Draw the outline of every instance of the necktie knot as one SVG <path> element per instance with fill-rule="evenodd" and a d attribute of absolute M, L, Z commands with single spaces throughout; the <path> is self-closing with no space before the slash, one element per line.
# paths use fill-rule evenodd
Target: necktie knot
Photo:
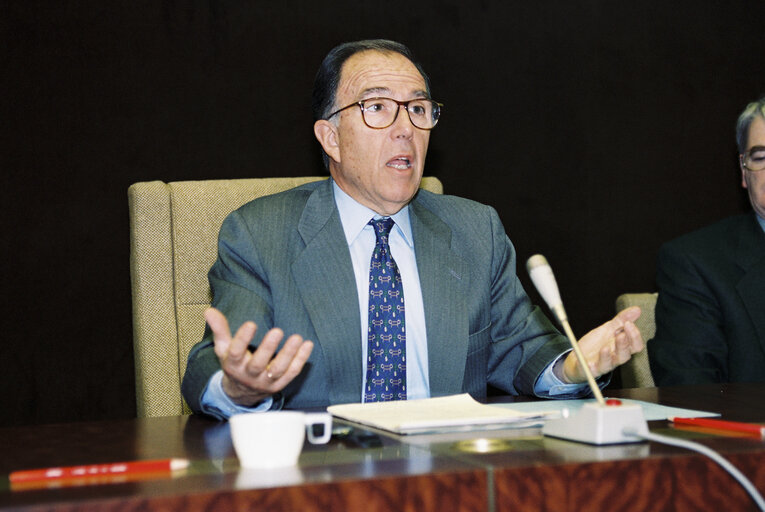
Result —
<path fill-rule="evenodd" d="M 394 224 L 393 218 L 387 217 L 386 218 L 376 219 L 369 220 L 369 224 L 373 226 L 375 232 L 377 243 L 387 247 L 388 243 L 388 238 L 391 230 Z"/>

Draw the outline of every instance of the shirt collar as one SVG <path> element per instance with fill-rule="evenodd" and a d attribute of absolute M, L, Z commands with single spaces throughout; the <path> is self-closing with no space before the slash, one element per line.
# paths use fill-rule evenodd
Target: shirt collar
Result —
<path fill-rule="evenodd" d="M 765 219 L 755 214 L 756 218 L 764 232 L 765 232 Z"/>
<path fill-rule="evenodd" d="M 351 245 L 372 218 L 381 218 L 382 216 L 367 207 L 362 205 L 346 193 L 332 180 L 335 201 L 348 245 Z M 409 247 L 413 247 L 413 241 L 409 211 L 409 204 L 390 217 L 395 221 L 395 229 L 397 228 L 405 241 Z"/>

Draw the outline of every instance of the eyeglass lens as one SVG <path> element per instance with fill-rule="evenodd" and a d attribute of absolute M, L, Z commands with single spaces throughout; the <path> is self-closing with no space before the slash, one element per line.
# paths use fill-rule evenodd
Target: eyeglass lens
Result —
<path fill-rule="evenodd" d="M 371 127 L 376 128 L 384 128 L 393 124 L 400 108 L 398 103 L 392 99 L 384 98 L 372 98 L 362 102 L 362 110 L 365 122 Z M 426 129 L 432 129 L 437 122 L 440 114 L 440 108 L 438 104 L 431 100 L 423 99 L 415 99 L 405 103 L 407 112 L 413 125 L 419 128 Z"/>
<path fill-rule="evenodd" d="M 765 147 L 759 146 L 755 146 L 748 152 L 744 156 L 744 163 L 747 169 L 754 171 L 759 171 L 765 169 Z"/>

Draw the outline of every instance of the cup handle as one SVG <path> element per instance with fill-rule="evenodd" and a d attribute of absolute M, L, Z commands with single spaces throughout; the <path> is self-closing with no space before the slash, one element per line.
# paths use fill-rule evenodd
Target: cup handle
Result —
<path fill-rule="evenodd" d="M 313 444 L 324 444 L 330 441 L 332 430 L 332 415 L 329 413 L 306 413 L 305 417 L 305 421 L 307 429 L 307 437 L 309 442 Z M 321 436 L 315 436 L 312 426 L 318 424 L 323 424 L 323 432 Z"/>

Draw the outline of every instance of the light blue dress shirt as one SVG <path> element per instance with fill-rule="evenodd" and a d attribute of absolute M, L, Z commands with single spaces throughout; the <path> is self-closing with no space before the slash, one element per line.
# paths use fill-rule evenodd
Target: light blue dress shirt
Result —
<path fill-rule="evenodd" d="M 406 336 L 407 396 L 410 400 L 430 397 L 428 368 L 427 339 L 423 302 L 419 280 L 409 217 L 409 208 L 405 207 L 391 217 L 395 223 L 389 237 L 390 252 L 398 267 L 401 275 L 405 306 Z M 333 183 L 335 199 L 352 259 L 359 303 L 362 353 L 361 365 L 363 378 L 361 400 L 363 401 L 366 382 L 366 374 L 368 317 L 369 281 L 370 263 L 376 242 L 374 230 L 368 223 L 373 218 L 383 218 L 379 214 L 357 202 Z"/>
<path fill-rule="evenodd" d="M 756 215 L 756 217 L 760 225 L 764 232 L 765 232 L 765 219 L 763 218 L 758 215 Z"/>
<path fill-rule="evenodd" d="M 407 340 L 406 346 L 407 366 L 407 399 L 429 398 L 429 383 L 427 335 L 423 302 L 415 254 L 408 205 L 390 218 L 396 223 L 389 236 L 390 249 L 401 274 L 405 301 Z M 343 191 L 333 182 L 335 200 L 351 256 L 357 287 L 361 333 L 362 358 L 359 362 L 365 381 L 367 348 L 369 265 L 376 241 L 374 230 L 368 223 L 372 218 L 382 218 L 379 214 L 360 204 Z M 273 399 L 269 398 L 252 407 L 243 407 L 233 403 L 222 389 L 222 370 L 218 370 L 211 379 L 201 401 L 203 411 L 222 420 L 236 413 L 266 411 L 273 407 Z M 535 384 L 535 393 L 541 397 L 571 397 L 586 394 L 588 390 L 587 384 L 565 384 L 552 372 L 555 364 L 567 354 L 564 353 L 544 370 Z M 363 392 L 366 382 L 363 382 L 359 400 L 363 402 Z"/>

